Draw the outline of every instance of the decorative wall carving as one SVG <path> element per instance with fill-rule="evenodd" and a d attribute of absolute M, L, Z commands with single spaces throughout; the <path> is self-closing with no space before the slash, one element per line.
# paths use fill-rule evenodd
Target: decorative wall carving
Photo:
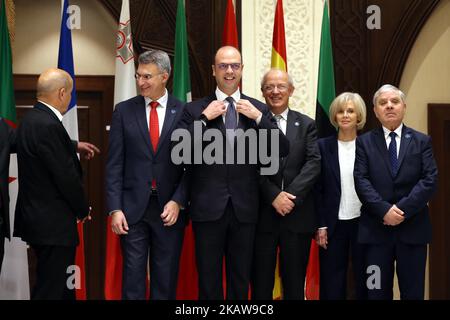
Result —
<path fill-rule="evenodd" d="M 296 89 L 290 100 L 291 108 L 307 114 L 313 118 L 315 114 L 315 100 L 317 64 L 314 45 L 320 41 L 320 22 L 315 21 L 316 11 L 315 0 L 297 1 L 285 1 L 283 3 L 287 56 L 287 65 L 289 73 L 293 78 Z M 254 0 L 253 6 L 254 14 L 253 26 L 243 23 L 243 27 L 254 31 L 256 48 L 252 53 L 243 51 L 243 55 L 250 54 L 255 55 L 251 58 L 255 59 L 254 70 L 244 70 L 244 77 L 250 72 L 255 72 L 254 76 L 254 80 L 251 86 L 255 87 L 254 90 L 255 97 L 262 99 L 260 92 L 259 93 L 260 80 L 265 72 L 270 68 L 275 8 L 276 0 Z M 245 11 L 242 15 L 246 16 Z"/>

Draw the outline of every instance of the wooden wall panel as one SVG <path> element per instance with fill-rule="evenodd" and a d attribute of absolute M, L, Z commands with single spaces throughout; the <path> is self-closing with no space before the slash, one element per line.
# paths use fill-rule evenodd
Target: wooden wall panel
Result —
<path fill-rule="evenodd" d="M 385 0 L 330 0 L 332 38 L 335 61 L 336 92 L 340 93 L 344 91 L 352 91 L 360 93 L 366 102 L 369 111 L 367 124 L 365 130 L 371 129 L 379 124 L 373 113 L 371 100 L 374 93 L 382 84 L 388 83 L 398 86 L 409 54 L 416 39 L 433 10 L 440 0 L 399 0 L 395 1 Z M 368 5 L 378 5 L 381 11 L 381 30 L 369 30 L 365 24 L 369 15 L 366 12 Z"/>

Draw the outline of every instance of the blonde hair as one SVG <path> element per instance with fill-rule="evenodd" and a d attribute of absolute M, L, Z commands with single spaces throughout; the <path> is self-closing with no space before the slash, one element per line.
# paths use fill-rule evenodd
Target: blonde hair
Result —
<path fill-rule="evenodd" d="M 333 100 L 330 107 L 329 114 L 329 118 L 332 125 L 338 130 L 338 125 L 336 121 L 336 115 L 340 110 L 343 107 L 349 102 L 353 102 L 357 116 L 357 130 L 361 130 L 364 126 L 366 122 L 366 118 L 367 112 L 365 103 L 361 96 L 357 93 L 349 92 L 343 92 Z"/>

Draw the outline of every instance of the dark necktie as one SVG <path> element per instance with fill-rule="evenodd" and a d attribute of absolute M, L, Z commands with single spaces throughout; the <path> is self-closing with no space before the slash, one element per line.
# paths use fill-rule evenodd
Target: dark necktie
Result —
<path fill-rule="evenodd" d="M 232 97 L 227 97 L 226 99 L 229 103 L 225 116 L 225 128 L 235 130 L 237 127 L 237 117 L 235 108 L 234 103 L 234 101 Z"/>
<path fill-rule="evenodd" d="M 157 101 L 152 101 L 151 103 L 150 101 L 151 112 L 150 110 L 149 128 L 150 138 L 153 149 L 153 150 L 156 154 L 159 138 L 159 124 L 158 115 L 156 109 L 159 104 Z M 152 181 L 152 188 L 156 189 L 156 181 L 154 178 Z"/>
<path fill-rule="evenodd" d="M 388 150 L 389 150 L 389 156 L 391 164 L 392 175 L 395 177 L 397 173 L 398 169 L 397 147 L 396 139 L 395 139 L 397 135 L 395 132 L 390 132 L 389 136 L 391 137 L 391 142 L 390 142 Z"/>
<path fill-rule="evenodd" d="M 226 136 L 227 139 L 232 148 L 234 148 L 235 134 L 235 130 L 237 127 L 237 119 L 236 112 L 234 104 L 234 101 L 232 97 L 227 97 L 226 99 L 229 103 L 225 116 L 225 120 Z"/>

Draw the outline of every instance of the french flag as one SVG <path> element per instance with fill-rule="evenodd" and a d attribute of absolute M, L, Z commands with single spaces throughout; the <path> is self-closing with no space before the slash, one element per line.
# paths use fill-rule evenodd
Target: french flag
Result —
<path fill-rule="evenodd" d="M 58 60 L 58 68 L 64 70 L 70 74 L 73 80 L 73 86 L 72 97 L 67 112 L 64 116 L 62 122 L 71 139 L 77 141 L 78 141 L 78 130 L 77 107 L 77 96 L 75 87 L 74 64 L 73 60 L 72 41 L 69 16 L 69 0 L 64 0 L 63 4 L 62 13 L 60 37 Z M 79 287 L 76 286 L 76 300 L 86 300 L 85 269 L 84 240 L 82 223 L 78 223 L 78 230 L 80 242 L 76 251 L 76 264 L 79 268 L 80 272 L 80 278 Z"/>

